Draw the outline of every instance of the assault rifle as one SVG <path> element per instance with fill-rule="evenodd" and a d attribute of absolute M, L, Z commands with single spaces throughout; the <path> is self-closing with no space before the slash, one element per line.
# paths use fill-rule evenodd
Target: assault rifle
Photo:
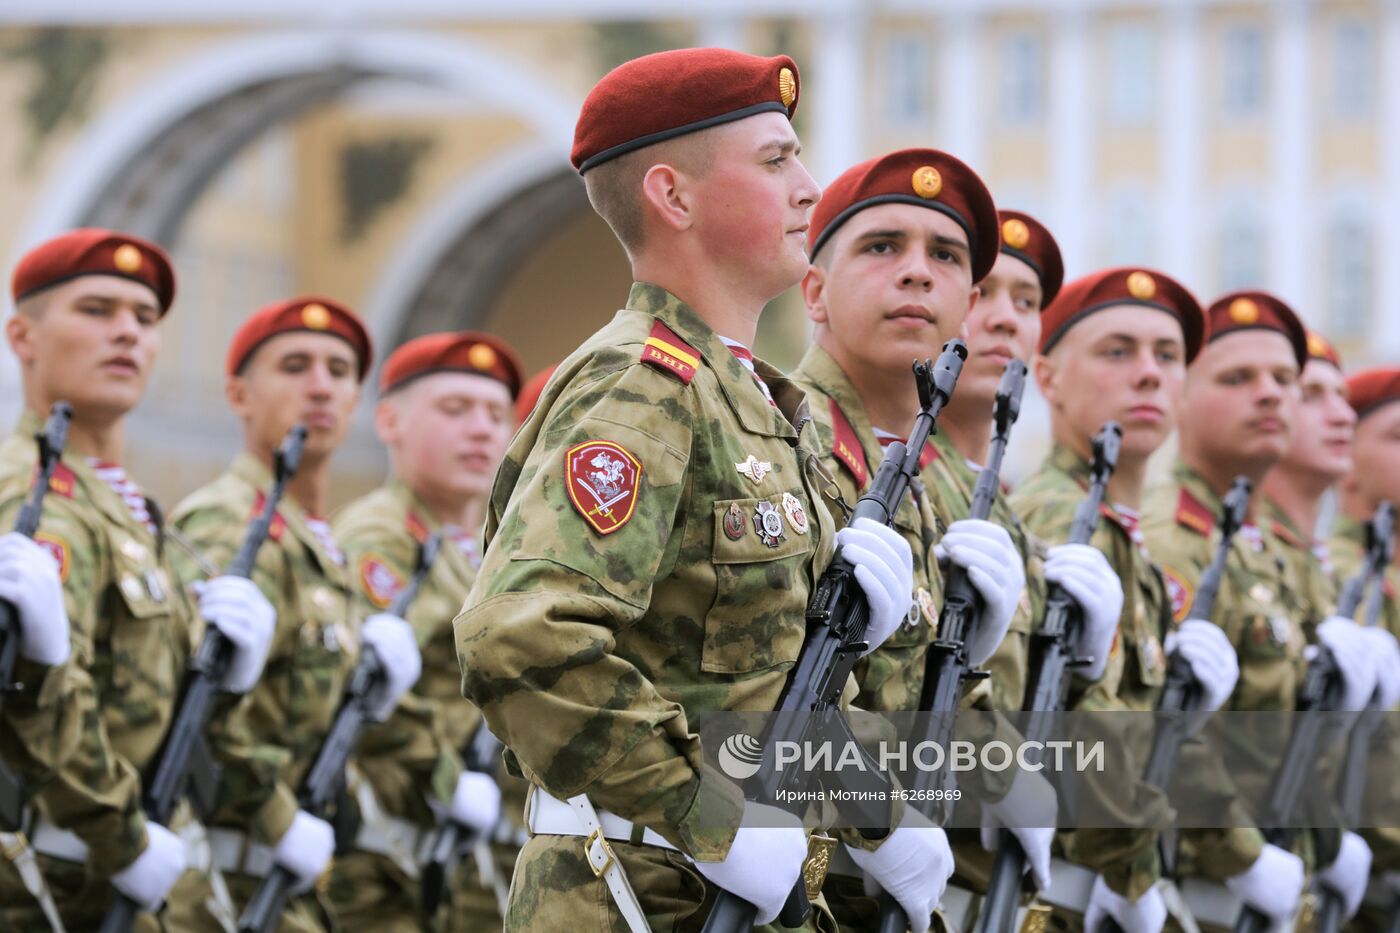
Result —
<path fill-rule="evenodd" d="M 465 827 L 448 817 L 442 821 L 430 851 L 430 856 L 420 875 L 422 906 L 426 918 L 435 916 L 442 903 L 455 873 L 462 849 L 478 840 L 464 837 Z M 468 739 L 462 753 L 465 770 L 496 777 L 502 745 L 482 720 Z"/>

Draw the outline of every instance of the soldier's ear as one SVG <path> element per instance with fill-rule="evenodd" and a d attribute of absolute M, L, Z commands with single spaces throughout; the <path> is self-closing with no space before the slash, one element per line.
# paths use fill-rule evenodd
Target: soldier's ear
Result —
<path fill-rule="evenodd" d="M 1056 378 L 1057 370 L 1055 362 L 1051 357 L 1038 353 L 1033 360 L 1034 375 L 1041 394 L 1052 408 L 1056 402 L 1057 386 Z"/>
<path fill-rule="evenodd" d="M 828 323 L 829 319 L 828 309 L 825 302 L 825 270 L 821 265 L 814 263 L 809 268 L 800 285 L 806 308 L 808 318 L 814 323 L 821 324 Z"/>
<path fill-rule="evenodd" d="M 692 193 L 686 183 L 684 174 L 667 164 L 659 163 L 648 169 L 642 180 L 643 214 L 651 213 L 664 227 L 677 231 L 688 230 L 694 223 L 694 206 Z"/>
<path fill-rule="evenodd" d="M 375 408 L 374 417 L 374 426 L 377 437 L 385 446 L 392 447 L 398 442 L 399 410 L 392 397 L 381 400 Z"/>
<path fill-rule="evenodd" d="M 24 315 L 16 313 L 10 316 L 5 323 L 5 331 L 6 339 L 11 349 L 22 364 L 31 362 L 33 358 L 33 347 L 31 338 L 32 320 Z"/>
<path fill-rule="evenodd" d="M 225 397 L 227 403 L 234 414 L 242 418 L 247 406 L 247 385 L 245 380 L 238 374 L 227 376 L 225 384 Z"/>

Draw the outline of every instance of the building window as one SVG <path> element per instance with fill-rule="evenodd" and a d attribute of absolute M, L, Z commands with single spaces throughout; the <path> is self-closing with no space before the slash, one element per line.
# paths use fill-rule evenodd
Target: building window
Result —
<path fill-rule="evenodd" d="M 920 124 L 926 122 L 931 112 L 931 83 L 929 75 L 929 44 L 922 38 L 910 36 L 898 36 L 888 40 L 884 57 L 887 80 L 887 115 L 890 123 L 896 125 Z"/>
<path fill-rule="evenodd" d="M 1101 231 L 1100 250 L 1104 266 L 1155 265 L 1155 220 L 1150 202 L 1138 191 L 1128 191 L 1110 196 L 1104 214 L 1104 226 Z"/>
<path fill-rule="evenodd" d="M 1220 291 L 1262 287 L 1264 282 L 1267 244 L 1264 228 L 1258 213 L 1252 206 L 1236 204 L 1234 208 L 1226 211 L 1220 230 L 1219 256 L 1220 260 Z"/>
<path fill-rule="evenodd" d="M 1150 120 L 1154 106 L 1155 74 L 1155 50 L 1150 27 L 1145 23 L 1122 23 L 1113 27 L 1108 35 L 1109 83 L 1106 89 L 1108 115 L 1111 121 L 1122 124 L 1140 124 Z"/>
<path fill-rule="evenodd" d="M 1027 32 L 1020 32 L 1008 36 L 1003 41 L 1000 59 L 1002 116 L 1008 123 L 1022 123 L 1033 122 L 1041 117 L 1043 75 L 1045 66 L 1043 43 L 1037 35 Z"/>
<path fill-rule="evenodd" d="M 1372 33 L 1365 23 L 1347 22 L 1338 25 L 1333 32 L 1332 45 L 1332 110 L 1336 116 L 1348 118 L 1365 117 L 1370 115 L 1374 99 L 1375 71 L 1375 45 Z"/>
<path fill-rule="evenodd" d="M 1225 32 L 1223 70 L 1224 84 L 1224 108 L 1226 116 L 1235 118 L 1260 116 L 1265 108 L 1267 74 L 1266 70 L 1264 40 L 1260 27 L 1251 25 L 1236 25 Z"/>
<path fill-rule="evenodd" d="M 1336 213 L 1328 226 L 1328 289 L 1329 331 L 1339 338 L 1360 337 L 1366 334 L 1370 315 L 1372 267 L 1372 237 L 1362 211 L 1349 209 Z"/>

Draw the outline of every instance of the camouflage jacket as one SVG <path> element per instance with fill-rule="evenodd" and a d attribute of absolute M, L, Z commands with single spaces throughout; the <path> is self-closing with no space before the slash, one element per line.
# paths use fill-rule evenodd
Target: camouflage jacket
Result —
<path fill-rule="evenodd" d="M 105 878 L 129 865 L 146 846 L 145 822 L 140 803 L 140 774 L 154 755 L 170 723 L 182 672 L 190 650 L 191 607 L 174 579 L 164 545 L 83 458 L 69 454 L 54 472 L 36 539 L 54 555 L 59 567 L 71 627 L 72 655 L 65 664 L 48 668 L 20 658 L 15 677 L 28 687 L 7 700 L 0 749 L 6 759 L 26 775 L 39 808 L 57 824 L 76 833 L 89 847 L 88 871 Z M 34 434 L 43 427 L 40 417 L 26 410 L 15 432 L 0 444 L 0 528 L 12 528 L 34 480 L 37 458 Z"/>
<path fill-rule="evenodd" d="M 456 661 L 451 622 L 462 605 L 475 574 L 467 556 L 450 537 L 445 537 L 432 568 L 405 616 L 415 631 L 422 654 L 422 675 L 387 723 L 368 730 L 358 749 L 358 765 L 389 814 L 429 824 L 433 814 L 422 804 L 426 796 L 449 802 L 461 766 L 453 750 L 462 748 L 481 717 L 460 695 L 461 675 Z M 338 512 L 334 525 L 337 540 L 345 550 L 350 571 L 363 597 L 379 611 L 386 610 L 414 571 L 420 544 L 441 527 L 405 485 L 395 479 Z"/>
<path fill-rule="evenodd" d="M 1326 544 L 1315 542 L 1311 534 L 1301 529 L 1271 500 L 1264 498 L 1260 502 L 1259 518 L 1260 524 L 1266 524 L 1279 544 L 1281 554 L 1286 564 L 1285 573 L 1296 590 L 1303 605 L 1307 607 L 1307 614 L 1300 620 L 1309 641 L 1313 640 L 1317 625 L 1334 612 L 1339 594 L 1338 583 Z"/>
<path fill-rule="evenodd" d="M 1237 648 L 1240 674 L 1234 693 L 1222 710 L 1251 711 L 1293 710 L 1305 667 L 1303 619 L 1311 618 L 1311 611 L 1286 575 L 1282 546 L 1268 529 L 1260 528 L 1256 546 L 1243 532 L 1235 537 L 1211 618 Z M 1270 778 L 1282 758 L 1283 742 L 1262 742 L 1257 735 L 1225 737 L 1232 754 L 1248 765 L 1246 783 L 1197 743 L 1184 745 L 1179 766 L 1235 812 L 1235 829 L 1184 832 L 1181 872 L 1221 880 L 1248 868 L 1256 858 L 1264 840 L 1258 830 L 1248 825 L 1251 819 L 1246 803 L 1266 800 Z M 1144 526 L 1149 551 L 1162 567 L 1176 623 L 1182 621 L 1190 610 L 1199 580 L 1212 559 L 1218 542 L 1215 529 L 1223 498 L 1196 472 L 1178 461 L 1170 482 L 1152 491 L 1145 507 Z"/>
<path fill-rule="evenodd" d="M 357 659 L 359 608 L 346 569 L 307 524 L 307 513 L 289 497 L 282 498 L 268 538 L 259 551 L 252 577 L 277 612 L 277 626 L 260 682 L 227 716 L 210 721 L 210 744 L 224 765 L 220 806 L 212 823 L 251 831 L 258 841 L 275 843 L 289 827 L 298 807 L 294 790 L 314 759 L 342 696 L 344 684 Z M 245 452 L 237 456 L 226 473 L 187 497 L 172 514 L 172 523 L 217 567 L 227 567 L 240 545 L 250 520 L 260 511 L 272 479 L 269 468 Z"/>
<path fill-rule="evenodd" d="M 1027 675 L 1027 651 L 1033 622 L 1043 614 L 1045 589 L 1041 548 L 1028 534 L 1010 505 L 1004 488 L 994 500 L 989 520 L 1007 529 L 1025 564 L 1025 590 L 1005 638 L 985 667 L 992 674 L 978 689 L 990 692 L 979 705 L 994 710 L 1021 710 Z M 968 517 L 978 473 L 945 435 L 939 434 L 931 442 L 936 456 L 924 467 L 922 474 L 928 494 L 940 505 L 940 513 L 954 521 Z"/>
<path fill-rule="evenodd" d="M 497 475 L 488 514 L 484 563 L 455 628 L 465 687 L 528 780 L 561 799 L 586 791 L 596 805 L 653 828 L 697 859 L 723 859 L 743 807 L 738 788 L 704 766 L 692 719 L 704 710 L 764 711 L 774 707 L 805 636 L 804 612 L 815 580 L 831 557 L 834 533 L 828 510 L 818 504 L 820 447 L 802 392 L 770 366 L 756 364 L 777 403 L 770 406 L 757 382 L 695 311 L 659 287 L 637 282 L 623 311 L 562 363 L 531 417 L 519 430 Z"/>
<path fill-rule="evenodd" d="M 1161 644 L 1171 617 L 1162 576 L 1151 560 L 1131 519 L 1122 515 L 1107 497 L 1091 544 L 1105 554 L 1124 587 L 1124 606 L 1105 672 L 1097 682 L 1076 675 L 1072 679 L 1068 708 L 1077 711 L 1154 711 L 1165 679 L 1165 656 Z M 1101 805 L 1110 808 L 1116 825 L 1142 827 L 1134 829 L 1083 829 L 1059 834 L 1056 842 L 1066 858 L 1100 872 L 1113 890 L 1134 900 L 1153 884 L 1161 871 L 1155 847 L 1156 827 L 1168 825 L 1173 816 L 1165 794 L 1140 780 L 1128 786 L 1103 786 L 1099 795 Z M 1046 462 L 1016 489 L 1010 503 L 1031 533 L 1046 544 L 1067 542 L 1075 512 L 1090 483 L 1090 464 L 1068 447 L 1056 445 Z M 1144 773 L 1145 761 L 1133 761 L 1135 749 L 1145 747 L 1147 740 L 1132 743 L 1121 736 L 1105 744 L 1120 761 L 1109 769 L 1115 775 Z M 1134 724 L 1126 717 L 1109 719 L 1108 728 L 1131 728 Z"/>

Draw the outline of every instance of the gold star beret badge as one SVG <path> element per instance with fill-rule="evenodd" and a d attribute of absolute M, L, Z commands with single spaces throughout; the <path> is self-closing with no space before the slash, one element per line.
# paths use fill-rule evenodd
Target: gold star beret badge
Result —
<path fill-rule="evenodd" d="M 778 86 L 780 99 L 785 107 L 791 108 L 796 101 L 798 92 L 796 78 L 792 70 L 783 66 L 778 73 Z"/>
<path fill-rule="evenodd" d="M 1131 296 L 1140 300 L 1149 300 L 1155 296 L 1157 288 L 1154 278 L 1148 273 L 1141 271 L 1135 271 L 1128 276 L 1126 285 Z"/>
<path fill-rule="evenodd" d="M 474 344 L 468 351 L 467 357 L 470 365 L 475 369 L 486 370 L 493 368 L 497 361 L 497 354 L 495 350 L 486 344 Z"/>
<path fill-rule="evenodd" d="M 314 330 L 323 330 L 330 326 L 331 320 L 331 315 L 328 309 L 320 303 L 310 303 L 303 307 L 301 314 L 302 321 L 305 326 Z"/>
<path fill-rule="evenodd" d="M 1324 357 L 1328 355 L 1329 348 L 1324 340 L 1316 334 L 1309 334 L 1307 340 L 1307 347 L 1309 355 L 1317 357 Z"/>
<path fill-rule="evenodd" d="M 1240 297 L 1232 301 L 1229 307 L 1229 313 L 1231 320 L 1240 325 L 1247 325 L 1255 323 L 1259 318 L 1259 310 L 1257 305 L 1252 299 Z"/>
<path fill-rule="evenodd" d="M 937 197 L 942 187 L 942 179 L 940 173 L 933 166 L 922 166 L 914 171 L 911 181 L 912 187 L 915 193 L 922 198 L 931 199 Z"/>
<path fill-rule="evenodd" d="M 1015 218 L 1010 218 L 1002 225 L 1002 240 L 1010 248 L 1019 250 L 1024 248 L 1029 243 L 1030 233 L 1028 226 L 1022 221 Z"/>
<path fill-rule="evenodd" d="M 133 274 L 139 271 L 142 265 L 142 258 L 140 250 L 130 243 L 119 246 L 113 253 L 113 263 L 117 270 L 129 274 Z"/>

